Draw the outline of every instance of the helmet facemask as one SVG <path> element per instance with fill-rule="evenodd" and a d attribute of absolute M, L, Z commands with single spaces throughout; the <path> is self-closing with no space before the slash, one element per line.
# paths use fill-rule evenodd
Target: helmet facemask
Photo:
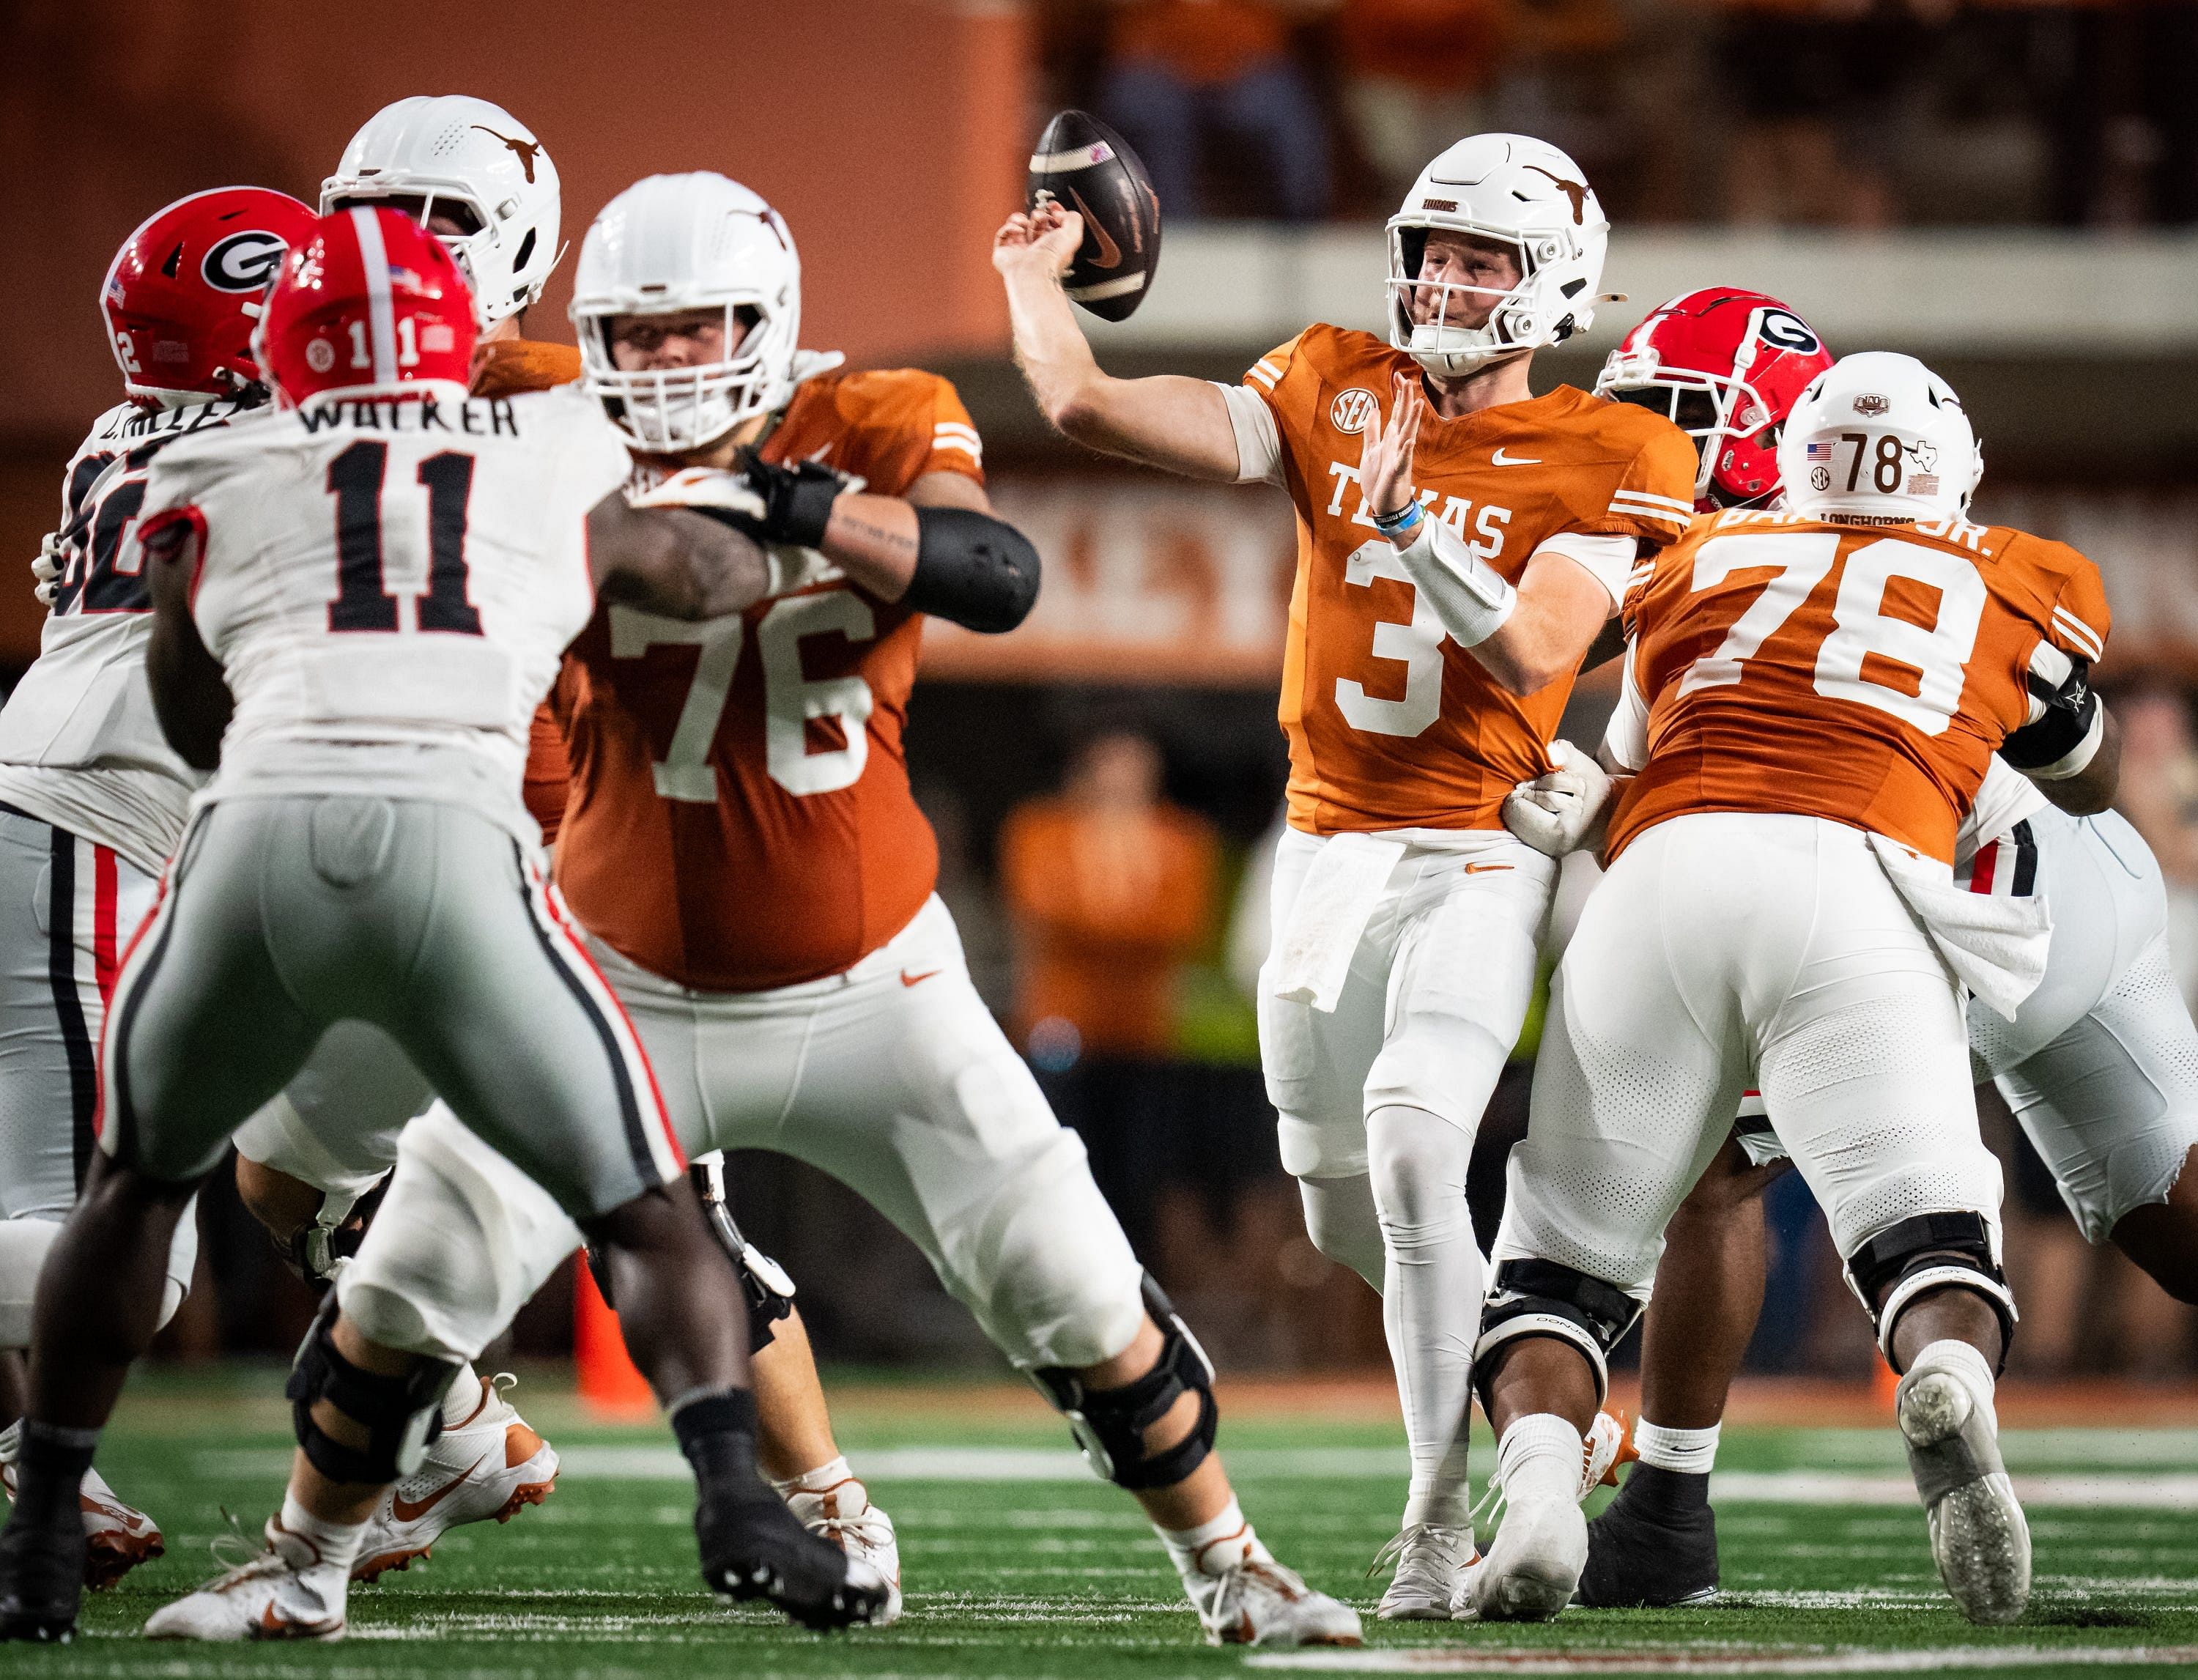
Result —
<path fill-rule="evenodd" d="M 1593 394 L 1648 409 L 1670 421 L 1696 444 L 1699 464 L 1694 494 L 1698 503 L 1708 497 L 1730 506 L 1714 488 L 1713 479 L 1720 451 L 1727 444 L 1753 440 L 1773 410 L 1745 379 L 1663 365 L 1654 349 L 1649 348 L 1632 355 L 1614 354 L 1597 379 Z M 1765 449 L 1775 448 L 1775 432 L 1762 443 Z"/>
<path fill-rule="evenodd" d="M 790 396 L 789 365 L 793 335 L 790 325 L 769 299 L 753 294 L 722 300 L 724 342 L 736 347 L 724 360 L 687 367 L 626 370 L 618 369 L 610 333 L 613 319 L 656 311 L 625 310 L 590 314 L 584 319 L 580 343 L 588 389 L 603 400 L 607 414 L 637 449 L 650 454 L 677 454 L 706 447 L 750 418 L 776 410 Z M 710 305 L 682 304 L 660 313 L 684 315 Z"/>

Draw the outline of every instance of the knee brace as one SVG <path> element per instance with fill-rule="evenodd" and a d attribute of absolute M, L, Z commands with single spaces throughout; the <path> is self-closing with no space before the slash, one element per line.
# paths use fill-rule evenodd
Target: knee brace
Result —
<path fill-rule="evenodd" d="M 691 1165 L 689 1173 L 702 1204 L 706 1225 L 735 1267 L 747 1304 L 752 1355 L 770 1344 L 774 1334 L 773 1325 L 792 1315 L 796 1286 L 781 1264 L 747 1241 L 734 1219 L 725 1196 L 722 1157 L 714 1155 Z"/>
<path fill-rule="evenodd" d="M 1032 1374 L 1050 1403 L 1066 1416 L 1085 1460 L 1100 1477 L 1131 1491 L 1173 1486 L 1189 1477 L 1210 1454 L 1218 1430 L 1218 1407 L 1212 1392 L 1213 1369 L 1200 1345 L 1149 1274 L 1143 1281 L 1144 1300 L 1164 1339 L 1160 1354 L 1151 1370 L 1128 1384 L 1109 1389 L 1090 1389 L 1076 1371 L 1067 1368 L 1043 1368 Z M 1167 1414 L 1186 1392 L 1198 1396 L 1198 1419 L 1193 1430 L 1176 1445 L 1154 1454 L 1148 1449 L 1144 1432 Z"/>
<path fill-rule="evenodd" d="M 1982 1216 L 1974 1212 L 1925 1213 L 1900 1221 L 1864 1242 L 1845 1263 L 1847 1283 L 1876 1324 L 1880 1350 L 1896 1374 L 1901 1372 L 1892 1351 L 1899 1319 L 1914 1302 L 1928 1291 L 1946 1287 L 1963 1288 L 1984 1298 L 1999 1321 L 2003 1342 L 1995 1375 L 2003 1370 L 2018 1318 L 2014 1299 L 1992 1248 L 1990 1229 Z M 1889 1287 L 1881 1307 L 1876 1297 Z"/>
<path fill-rule="evenodd" d="M 1608 1394 L 1608 1355 L 1633 1327 L 1645 1308 L 1617 1287 L 1557 1263 L 1538 1259 L 1514 1259 L 1499 1265 L 1484 1312 L 1481 1330 L 1474 1351 L 1474 1383 L 1485 1410 L 1488 1410 L 1488 1356 L 1506 1343 L 1542 1336 L 1567 1342 L 1587 1359 L 1594 1373 L 1599 1405 Z"/>
<path fill-rule="evenodd" d="M 346 1358 L 334 1345 L 332 1332 L 337 1310 L 334 1293 L 326 1297 L 297 1354 L 285 1391 L 293 1405 L 294 1435 L 311 1463 L 323 1474 L 338 1482 L 383 1485 L 416 1472 L 442 1426 L 442 1401 L 460 1366 L 423 1357 L 406 1375 L 392 1376 L 365 1371 Z M 312 1417 L 313 1405 L 323 1399 L 368 1432 L 368 1444 L 363 1449 L 346 1445 L 329 1436 Z"/>

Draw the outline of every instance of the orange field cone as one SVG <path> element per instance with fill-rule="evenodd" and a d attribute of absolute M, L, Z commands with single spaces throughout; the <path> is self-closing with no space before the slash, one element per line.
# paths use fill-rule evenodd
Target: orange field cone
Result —
<path fill-rule="evenodd" d="M 629 1417 L 654 1410 L 656 1402 L 651 1389 L 627 1352 L 616 1315 L 605 1300 L 584 1257 L 574 1256 L 574 1355 L 579 1392 L 584 1403 L 597 1411 Z"/>

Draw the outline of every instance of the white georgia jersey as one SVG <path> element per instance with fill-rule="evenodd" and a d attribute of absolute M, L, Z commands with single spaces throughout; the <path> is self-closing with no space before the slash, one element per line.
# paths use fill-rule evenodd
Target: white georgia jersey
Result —
<path fill-rule="evenodd" d="M 180 520 L 196 528 L 202 544 L 191 609 L 205 644 L 223 666 L 236 702 L 218 770 L 199 800 L 249 794 L 346 793 L 433 800 L 474 808 L 534 846 L 539 833 L 520 796 L 531 719 L 555 677 L 562 651 L 593 613 L 584 515 L 628 475 L 626 448 L 596 402 L 573 387 L 498 398 L 468 398 L 453 385 L 404 398 L 323 401 L 254 416 L 162 453 L 152 471 L 140 532 Z"/>
<path fill-rule="evenodd" d="M 171 444 L 224 427 L 245 409 L 225 398 L 160 411 L 121 404 L 100 417 L 69 462 L 64 475 L 55 598 L 42 631 L 41 651 L 0 712 L 0 800 L 119 853 L 149 875 L 160 872 L 180 836 L 192 793 L 203 779 L 170 749 L 153 710 L 142 664 L 152 619 L 141 552 L 132 539 L 153 459 Z"/>

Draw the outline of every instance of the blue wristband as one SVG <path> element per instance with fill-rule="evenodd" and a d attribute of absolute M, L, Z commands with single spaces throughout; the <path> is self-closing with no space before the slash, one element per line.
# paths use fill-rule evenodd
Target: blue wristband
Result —
<path fill-rule="evenodd" d="M 1415 497 L 1405 508 L 1393 514 L 1375 514 L 1371 516 L 1376 528 L 1385 535 L 1393 537 L 1410 532 L 1425 517 L 1421 503 Z"/>

